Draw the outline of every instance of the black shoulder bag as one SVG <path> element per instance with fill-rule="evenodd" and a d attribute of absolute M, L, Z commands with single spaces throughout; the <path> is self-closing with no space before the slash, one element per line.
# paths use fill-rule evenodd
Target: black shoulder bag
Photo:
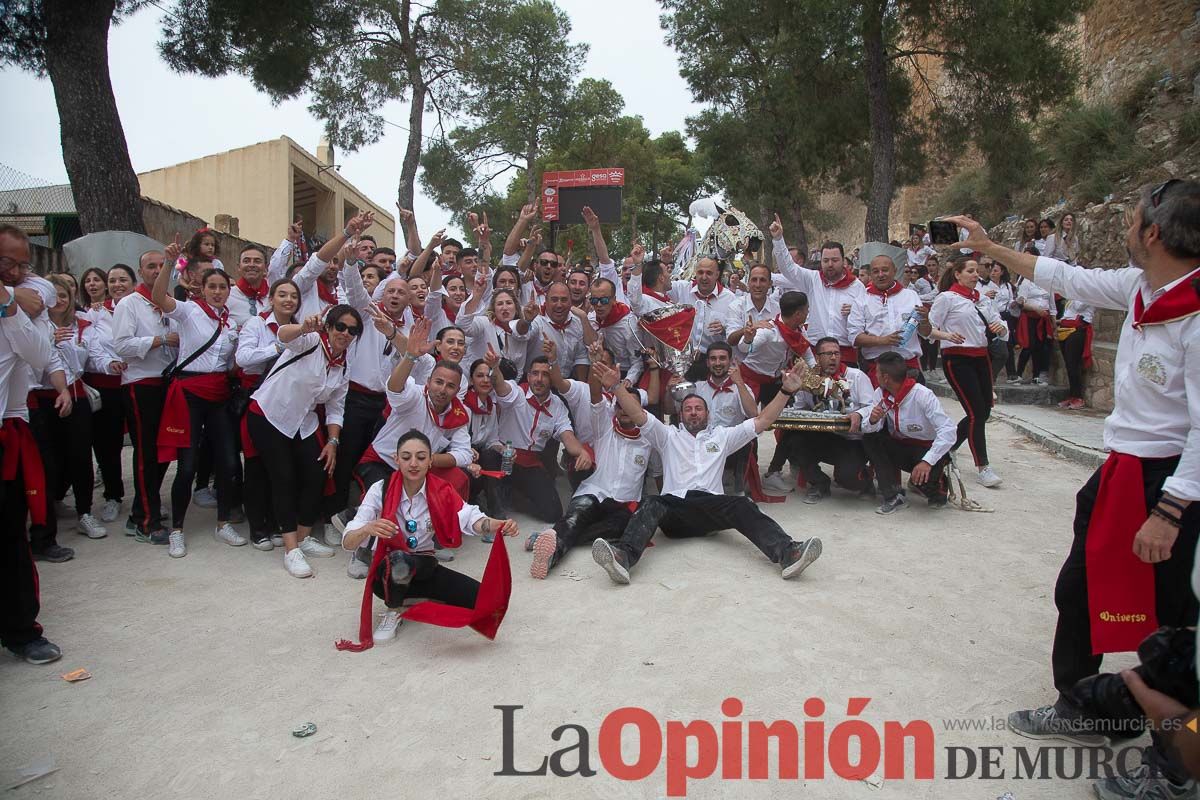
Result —
<path fill-rule="evenodd" d="M 163 372 L 162 376 L 165 382 L 175 377 L 213 345 L 219 337 L 224 326 L 219 323 L 213 335 L 205 344 L 195 351 L 181 364 L 174 362 L 166 367 Z"/>
<path fill-rule="evenodd" d="M 266 381 L 270 377 L 285 369 L 304 357 L 316 351 L 318 344 L 302 352 L 275 368 L 283 353 L 269 360 L 263 372 L 253 386 L 247 389 L 237 388 L 241 391 L 235 390 L 229 402 L 231 410 L 238 418 L 242 417 L 247 411 L 253 395 Z"/>

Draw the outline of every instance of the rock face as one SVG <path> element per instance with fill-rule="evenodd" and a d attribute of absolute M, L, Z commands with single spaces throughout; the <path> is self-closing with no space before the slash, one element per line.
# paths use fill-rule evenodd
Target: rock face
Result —
<path fill-rule="evenodd" d="M 1159 67 L 1167 74 L 1178 74 L 1195 66 L 1200 45 L 1200 9 L 1194 0 L 1157 0 L 1151 3 L 1131 3 L 1126 0 L 1094 0 L 1084 15 L 1078 38 L 1085 82 L 1081 94 L 1085 100 L 1113 100 L 1141 79 L 1149 68 Z"/>

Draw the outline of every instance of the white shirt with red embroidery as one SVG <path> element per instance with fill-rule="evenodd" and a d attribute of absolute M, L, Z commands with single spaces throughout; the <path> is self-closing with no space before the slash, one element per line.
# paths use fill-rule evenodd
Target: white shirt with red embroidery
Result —
<path fill-rule="evenodd" d="M 613 427 L 614 402 L 602 398 L 601 402 L 590 405 L 586 413 L 589 418 L 589 424 L 597 433 L 592 444 L 596 455 L 594 473 L 578 486 L 573 496 L 592 495 L 598 500 L 612 499 L 621 503 L 640 502 L 645 474 L 652 447 L 649 441 L 640 434 L 634 438 L 617 434 Z"/>
<path fill-rule="evenodd" d="M 505 396 L 496 395 L 500 405 L 499 440 L 503 442 L 511 442 L 514 448 L 540 452 L 551 439 L 561 439 L 563 432 L 574 431 L 566 404 L 551 392 L 546 400 L 548 411 L 537 410 L 527 401 L 534 396 L 531 389 L 525 389 L 510 381 L 510 392 Z"/>
<path fill-rule="evenodd" d="M 909 288 L 903 288 L 895 294 L 888 296 L 866 292 L 854 302 L 847 323 L 848 336 L 853 343 L 859 335 L 882 336 L 900 332 L 904 325 L 905 318 L 922 302 L 916 292 Z M 906 345 L 865 345 L 860 348 L 865 359 L 874 360 L 885 352 L 892 351 L 898 352 L 907 359 L 920 357 L 921 353 L 920 339 L 915 330 Z"/>
<path fill-rule="evenodd" d="M 464 467 L 473 462 L 469 422 L 448 431 L 437 423 L 444 422 L 453 407 L 451 403 L 440 415 L 433 412 L 424 388 L 409 376 L 403 390 L 397 393 L 387 389 L 386 393 L 391 412 L 383 426 L 372 442 L 372 446 L 382 461 L 394 470 L 397 466 L 395 456 L 400 436 L 413 428 L 429 437 L 433 453 L 448 453 L 454 457 L 457 466 Z"/>

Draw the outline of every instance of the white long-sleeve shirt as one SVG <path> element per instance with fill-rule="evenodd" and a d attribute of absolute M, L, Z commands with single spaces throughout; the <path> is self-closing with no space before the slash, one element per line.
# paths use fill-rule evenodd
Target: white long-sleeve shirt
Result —
<path fill-rule="evenodd" d="M 33 371 L 41 372 L 51 363 L 52 345 L 43 326 L 31 320 L 18 306 L 13 315 L 0 317 L 0 419 L 20 418 L 28 422 L 29 417 L 25 399 L 32 384 Z"/>
<path fill-rule="evenodd" d="M 989 324 L 999 322 L 999 316 L 992 304 L 981 297 L 978 304 L 955 292 L 949 291 L 940 293 L 934 302 L 929 314 L 929 321 L 934 328 L 944 331 L 962 334 L 965 338 L 961 344 L 944 340 L 940 342 L 942 352 L 952 352 L 957 348 L 984 348 L 988 347 L 987 332 L 984 321 Z"/>
<path fill-rule="evenodd" d="M 885 428 L 889 434 L 895 437 L 930 442 L 929 448 L 921 460 L 931 465 L 936 464 L 954 445 L 957 435 L 957 425 L 947 416 L 935 394 L 925 386 L 916 383 L 897 407 L 889 408 L 883 418 L 873 424 L 869 420 L 869 410 L 864 417 L 862 427 L 864 433 L 874 432 Z M 873 392 L 872 407 L 883 402 L 883 388 L 878 388 Z"/>
<path fill-rule="evenodd" d="M 771 321 L 779 314 L 779 305 L 777 297 L 767 295 L 762 310 L 754 306 L 752 297 L 749 293 L 738 297 L 731 305 L 725 320 L 726 331 L 727 335 L 739 329 L 744 328 L 748 320 L 752 318 L 754 322 Z"/>
<path fill-rule="evenodd" d="M 661 494 L 683 498 L 690 489 L 715 494 L 723 494 L 722 479 L 726 458 L 756 438 L 755 419 L 749 419 L 733 427 L 718 427 L 704 430 L 694 436 L 680 427 L 669 426 L 648 414 L 645 422 L 641 427 L 641 435 L 649 441 L 662 456 L 664 479 Z"/>
<path fill-rule="evenodd" d="M 411 429 L 417 429 L 429 438 L 433 453 L 447 453 L 453 456 L 457 466 L 464 467 L 472 462 L 469 417 L 461 426 L 448 430 L 442 426 L 454 409 L 453 403 L 438 415 L 434 412 L 429 402 L 424 385 L 418 385 L 410 375 L 402 392 L 385 392 L 392 410 L 383 427 L 372 442 L 372 446 L 380 458 L 393 470 L 397 468 L 395 457 L 400 436 Z"/>
<path fill-rule="evenodd" d="M 1105 420 L 1104 447 L 1108 450 L 1146 458 L 1163 458 L 1183 455 L 1173 475 L 1164 482 L 1164 491 L 1189 501 L 1200 501 L 1200 313 L 1164 323 L 1133 327 L 1133 314 L 1128 312 L 1120 331 L 1114 368 L 1114 410 Z M 1086 269 L 1039 256 L 1035 270 L 1035 280 L 1042 288 L 1098 307 L 1130 312 L 1138 295 L 1147 309 L 1167 292 L 1200 276 L 1200 268 L 1155 291 L 1148 283 L 1142 270 L 1132 267 L 1112 270 Z"/>
<path fill-rule="evenodd" d="M 373 297 L 367 293 L 359 269 L 342 269 L 341 283 L 345 293 L 346 302 L 360 312 L 363 322 L 363 333 L 351 344 L 349 352 L 349 376 L 351 381 L 373 392 L 384 393 L 386 382 L 403 353 L 390 344 L 385 334 L 377 329 L 368 311 Z M 397 329 L 402 333 L 411 330 L 412 318 L 411 309 L 406 307 L 402 310 Z"/>
<path fill-rule="evenodd" d="M 400 527 L 400 536 L 406 536 L 404 520 L 411 520 L 417 523 L 415 551 L 432 551 L 434 547 L 434 533 L 424 484 L 415 495 L 410 497 L 404 489 L 395 521 Z M 381 518 L 387 481 L 381 480 L 373 484 L 365 495 L 353 520 L 346 525 L 346 533 L 358 530 L 373 521 Z M 473 526 L 487 516 L 476 506 L 464 503 L 458 511 L 458 522 L 461 534 L 476 535 Z M 373 550 L 376 544 L 376 537 L 370 536 L 365 543 Z"/>
<path fill-rule="evenodd" d="M 185 372 L 206 373 L 226 372 L 231 366 L 238 342 L 238 332 L 231 319 L 224 325 L 208 316 L 197 303 L 190 301 L 176 301 L 174 310 L 164 313 L 164 317 L 176 323 L 180 339 L 178 364 L 182 364 L 195 353 L 204 348 L 218 328 L 222 328 L 216 339 L 185 367 Z"/>
<path fill-rule="evenodd" d="M 649 460 L 652 446 L 646 438 L 640 435 L 635 438 L 619 435 L 614 431 L 613 422 L 615 411 L 613 402 L 602 398 L 600 402 L 589 406 L 587 413 L 590 425 L 596 434 L 592 443 L 596 456 L 594 473 L 580 484 L 573 496 L 593 495 L 599 502 L 610 498 L 621 503 L 640 502 L 645 473 Z"/>
<path fill-rule="evenodd" d="M 803 291 L 809 300 L 808 337 L 812 342 L 827 336 L 835 337 L 842 347 L 852 346 L 847 327 L 847 316 L 842 313 L 843 306 L 853 306 L 854 301 L 866 293 L 865 286 L 858 280 L 851 281 L 847 286 L 840 288 L 826 285 L 821 271 L 804 268 L 793 261 L 784 240 L 780 238 L 773 240 L 773 257 L 780 270 L 774 277 L 774 281 L 781 289 Z"/>
<path fill-rule="evenodd" d="M 904 325 L 905 318 L 918 306 L 922 305 L 920 298 L 911 288 L 904 288 L 894 295 L 888 296 L 866 292 L 855 300 L 847 320 L 848 337 L 853 343 L 859 335 L 882 336 L 900 332 Z M 921 353 L 920 339 L 915 331 L 905 345 L 865 345 L 860 348 L 865 359 L 874 360 L 885 352 L 896 351 L 908 359 L 919 357 Z"/>
<path fill-rule="evenodd" d="M 705 352 L 712 343 L 726 340 L 725 322 L 728 317 L 732 304 L 737 300 L 736 294 L 718 284 L 712 293 L 706 296 L 700 293 L 697 286 L 688 281 L 673 281 L 668 296 L 676 303 L 693 306 L 696 310 L 690 341 L 699 352 Z M 721 326 L 720 333 L 709 332 L 709 326 L 715 323 Z M 643 303 L 647 300 L 643 294 Z"/>
<path fill-rule="evenodd" d="M 129 366 L 122 374 L 122 385 L 132 384 L 143 380 L 160 378 L 164 370 L 175 360 L 176 348 L 165 346 L 153 347 L 154 337 L 164 337 L 174 330 L 172 322 L 140 294 L 135 292 L 125 297 L 117 304 L 113 317 L 112 350 Z"/>
<path fill-rule="evenodd" d="M 281 355 L 285 347 L 278 340 L 277 328 L 280 323 L 272 312 L 268 317 L 254 316 L 239 331 L 235 362 L 246 374 L 261 375 L 268 361 Z M 276 326 L 275 331 L 270 327 Z"/>
<path fill-rule="evenodd" d="M 507 395 L 496 395 L 500 408 L 499 440 L 513 443 L 514 448 L 541 452 L 551 439 L 560 439 L 565 432 L 574 432 L 567 407 L 563 401 L 552 393 L 546 400 L 549 410 L 548 414 L 534 408 L 529 401 L 533 396 L 532 391 L 510 382 L 510 390 Z"/>
<path fill-rule="evenodd" d="M 866 422 L 876 401 L 876 387 L 872 385 L 870 378 L 862 371 L 853 367 L 846 367 L 843 379 L 849 384 L 849 397 L 845 413 L 859 412 L 864 422 Z M 788 405 L 801 409 L 810 410 L 816 407 L 815 397 L 810 391 L 799 390 Z M 845 439 L 862 439 L 861 428 L 859 433 L 840 433 Z"/>
<path fill-rule="evenodd" d="M 348 382 L 347 371 L 340 366 L 331 366 L 324 353 L 318 333 L 306 333 L 283 345 L 285 351 L 251 397 L 259 404 L 265 417 L 276 429 L 290 439 L 298 434 L 305 439 L 316 431 L 319 421 L 315 410 L 318 405 L 324 405 L 326 424 L 340 426 L 344 418 L 344 405 Z M 274 376 L 282 367 L 284 372 Z M 298 356 L 298 361 L 290 364 Z"/>

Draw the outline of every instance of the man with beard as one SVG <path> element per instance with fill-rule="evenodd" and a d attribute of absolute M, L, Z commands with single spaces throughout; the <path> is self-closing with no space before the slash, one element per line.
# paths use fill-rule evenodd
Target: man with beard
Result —
<path fill-rule="evenodd" d="M 858 369 L 841 364 L 841 348 L 833 337 L 823 337 L 814 347 L 818 374 L 835 382 L 831 389 L 831 396 L 820 395 L 806 389 L 801 390 L 792 401 L 792 405 L 801 409 L 828 409 L 833 395 L 841 400 L 843 409 L 852 422 L 848 433 L 820 431 L 784 431 L 775 449 L 790 461 L 795 472 L 803 476 L 807 485 L 804 503 L 813 504 L 831 495 L 831 480 L 820 468 L 821 462 L 834 466 L 834 479 L 840 487 L 856 492 L 869 491 L 873 486 L 866 473 L 867 459 L 862 444 L 862 422 L 869 414 L 874 401 L 874 388 L 865 374 Z"/>
<path fill-rule="evenodd" d="M 600 277 L 592 283 L 588 300 L 592 310 L 595 328 L 605 347 L 615 355 L 617 366 L 622 376 L 636 382 L 640 376 L 641 353 L 644 347 L 640 337 L 636 318 L 627 304 L 618 301 L 616 284 L 611 279 Z M 629 374 L 635 364 L 637 368 L 633 374 Z"/>
<path fill-rule="evenodd" d="M 801 387 L 801 372 L 792 371 L 785 374 L 781 391 L 756 418 L 746 420 L 734 428 L 708 428 L 708 407 L 702 398 L 694 394 L 685 397 L 681 406 L 681 427 L 670 427 L 645 413 L 636 397 L 618 384 L 615 391 L 618 404 L 662 457 L 665 478 L 661 494 L 644 500 L 619 541 L 612 543 L 600 538 L 593 543 L 593 557 L 615 583 L 629 584 L 630 571 L 660 526 L 667 537 L 679 538 L 703 536 L 725 529 L 735 529 L 749 540 L 774 563 L 781 565 L 783 579 L 796 577 L 821 555 L 821 541 L 814 537 L 802 542 L 793 541 L 773 519 L 763 513 L 751 499 L 743 496 L 727 496 L 722 493 L 721 478 L 727 456 L 746 445 L 774 423 L 788 399 Z"/>
<path fill-rule="evenodd" d="M 567 283 L 572 307 L 587 311 L 588 288 L 591 278 L 589 272 L 577 267 L 568 272 Z"/>
<path fill-rule="evenodd" d="M 757 415 L 758 407 L 753 394 L 743 379 L 740 368 L 733 360 L 733 350 L 726 342 L 717 342 L 710 346 L 705 358 L 708 374 L 706 379 L 695 384 L 694 393 L 704 399 L 709 411 L 709 428 L 722 427 L 731 428 Z M 745 468 L 753 447 L 753 441 L 729 456 L 727 465 L 732 474 L 733 493 L 740 494 L 744 489 Z M 679 381 L 679 377 L 672 377 L 669 384 L 672 389 Z"/>

